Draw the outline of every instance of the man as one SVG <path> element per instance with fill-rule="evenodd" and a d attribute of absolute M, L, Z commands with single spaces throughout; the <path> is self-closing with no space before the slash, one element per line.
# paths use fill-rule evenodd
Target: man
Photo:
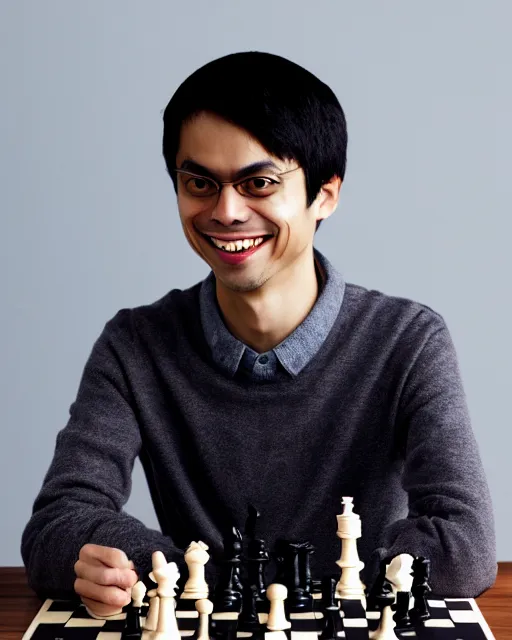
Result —
<path fill-rule="evenodd" d="M 208 569 L 213 577 L 223 555 L 223 536 L 234 525 L 242 527 L 250 502 L 261 510 L 260 534 L 272 549 L 277 539 L 311 540 L 315 547 L 313 575 L 335 573 L 340 543 L 335 534 L 341 496 L 352 496 L 364 527 L 358 550 L 365 565 L 362 578 L 370 585 L 382 560 L 406 552 L 432 559 L 432 588 L 440 594 L 475 596 L 492 584 L 496 569 L 493 518 L 487 485 L 472 432 L 452 341 L 441 316 L 421 304 L 347 284 L 325 256 L 313 248 L 315 230 L 336 208 L 345 171 L 347 138 L 344 113 L 332 90 L 305 69 L 281 57 L 255 52 L 226 56 L 199 69 L 180 86 L 164 113 L 163 155 L 176 190 L 182 227 L 190 246 L 212 269 L 208 279 L 185 291 L 173 290 L 152 305 L 122 310 L 108 322 L 91 352 L 67 426 L 58 435 L 55 456 L 23 536 L 22 552 L 32 586 L 50 596 L 75 590 L 94 612 L 105 614 L 129 602 L 129 588 L 149 571 L 152 551 L 159 550 L 182 565 L 182 552 L 193 539 L 208 543 L 212 559 Z M 121 510 L 130 493 L 131 471 L 137 455 L 143 464 L 162 531 L 153 531 Z"/>

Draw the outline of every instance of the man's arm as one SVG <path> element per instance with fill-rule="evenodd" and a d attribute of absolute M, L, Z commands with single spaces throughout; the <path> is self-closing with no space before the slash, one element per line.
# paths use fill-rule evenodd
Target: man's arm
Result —
<path fill-rule="evenodd" d="M 397 421 L 398 437 L 404 442 L 405 458 L 403 485 L 409 496 L 409 513 L 407 518 L 396 522 L 384 532 L 382 548 L 376 551 L 380 558 L 393 557 L 401 553 L 426 556 L 432 560 L 432 589 L 439 595 L 475 597 L 493 584 L 496 574 L 496 555 L 493 511 L 489 492 L 477 445 L 472 430 L 455 350 L 449 331 L 441 318 L 436 316 L 435 325 L 426 337 L 415 361 L 411 363 L 401 395 Z"/>
<path fill-rule="evenodd" d="M 34 506 L 32 516 L 23 533 L 21 550 L 31 586 L 39 593 L 53 597 L 72 592 L 75 578 L 74 567 L 82 547 L 87 543 L 119 548 L 132 560 L 140 577 L 144 578 L 151 566 L 151 553 L 156 550 L 162 550 L 168 559 L 180 562 L 182 555 L 169 538 L 154 530 L 150 530 L 138 520 L 121 511 L 131 492 L 131 478 L 134 461 L 141 447 L 141 436 L 118 346 L 131 349 L 130 311 L 123 311 L 108 323 L 93 348 L 84 370 L 76 400 L 71 406 L 69 424 L 58 434 L 54 457 Z"/>

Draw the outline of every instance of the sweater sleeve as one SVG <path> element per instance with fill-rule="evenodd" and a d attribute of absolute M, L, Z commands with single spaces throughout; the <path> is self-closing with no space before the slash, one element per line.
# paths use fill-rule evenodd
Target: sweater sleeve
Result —
<path fill-rule="evenodd" d="M 141 436 L 120 354 L 122 350 L 131 349 L 131 338 L 127 328 L 129 311 L 122 311 L 108 323 L 94 346 L 86 364 L 75 401 L 71 406 L 68 424 L 57 435 L 54 457 L 33 507 L 32 515 L 23 533 L 21 549 L 30 585 L 38 594 L 49 597 L 67 596 L 73 592 L 74 566 L 83 544 L 93 543 L 122 549 L 133 562 L 140 577 L 144 579 L 150 569 L 152 551 L 162 550 L 169 561 L 182 562 L 182 552 L 175 547 L 170 538 L 150 529 L 122 510 L 130 494 L 133 465 L 141 447 Z"/>
<path fill-rule="evenodd" d="M 496 578 L 496 555 L 493 511 L 488 487 L 478 449 L 472 430 L 455 350 L 450 334 L 443 320 L 437 315 L 435 326 L 426 338 L 408 372 L 401 396 L 397 422 L 398 435 L 405 440 L 405 458 L 403 486 L 408 495 L 409 510 L 407 518 L 397 521 L 384 531 L 382 547 L 376 553 L 379 559 L 391 558 L 401 553 L 427 556 L 431 561 L 431 584 L 434 594 L 458 597 L 475 597 L 491 586 Z"/>

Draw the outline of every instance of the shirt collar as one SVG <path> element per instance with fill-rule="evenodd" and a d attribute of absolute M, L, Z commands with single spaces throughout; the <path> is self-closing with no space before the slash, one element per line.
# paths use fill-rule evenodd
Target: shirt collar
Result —
<path fill-rule="evenodd" d="M 286 371 L 293 377 L 297 376 L 318 352 L 328 335 L 340 311 L 345 291 L 345 283 L 341 275 L 321 253 L 314 249 L 315 260 L 324 284 L 312 310 L 305 319 L 285 340 L 275 347 L 272 351 Z M 200 315 L 204 333 L 215 363 L 227 374 L 232 377 L 236 374 L 246 350 L 251 349 L 230 333 L 224 322 L 217 302 L 215 274 L 211 272 L 201 285 L 200 294 Z"/>

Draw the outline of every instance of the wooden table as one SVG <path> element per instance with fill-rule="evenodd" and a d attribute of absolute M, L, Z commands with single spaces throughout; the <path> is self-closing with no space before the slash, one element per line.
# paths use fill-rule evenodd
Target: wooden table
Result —
<path fill-rule="evenodd" d="M 0 640 L 20 640 L 42 604 L 27 585 L 24 569 L 19 567 L 5 567 L 0 569 Z M 477 599 L 478 604 L 497 640 L 512 640 L 512 563 L 500 563 L 496 584 L 482 596 Z"/>

